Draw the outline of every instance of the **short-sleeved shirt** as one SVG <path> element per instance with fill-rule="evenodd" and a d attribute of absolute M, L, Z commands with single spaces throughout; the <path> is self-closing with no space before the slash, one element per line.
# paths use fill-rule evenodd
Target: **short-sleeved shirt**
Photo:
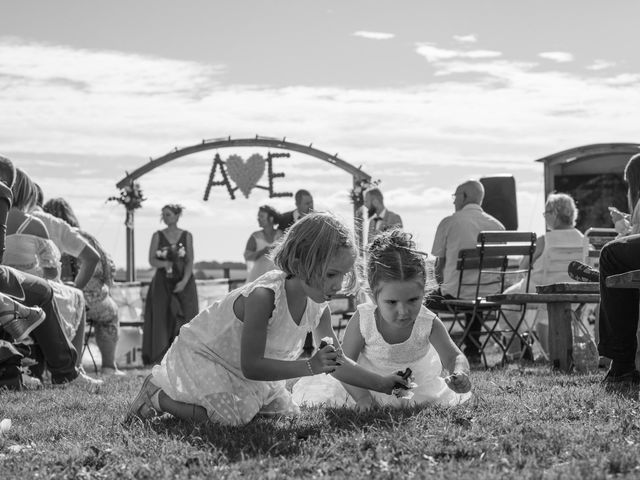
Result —
<path fill-rule="evenodd" d="M 56 245 L 60 251 L 74 257 L 78 257 L 84 248 L 90 244 L 86 241 L 78 231 L 63 220 L 39 209 L 35 209 L 31 214 L 42 221 L 47 229 L 50 238 Z"/>
<path fill-rule="evenodd" d="M 458 297 L 459 273 L 456 269 L 457 260 L 459 251 L 476 247 L 478 234 L 482 231 L 505 230 L 504 225 L 494 217 L 484 212 L 479 204 L 467 204 L 460 210 L 442 220 L 438 225 L 431 254 L 445 260 L 445 264 L 443 272 L 443 281 L 440 288 L 443 295 L 447 294 Z M 463 286 L 460 292 L 459 298 L 471 298 L 475 293 L 475 289 L 470 286 Z"/>

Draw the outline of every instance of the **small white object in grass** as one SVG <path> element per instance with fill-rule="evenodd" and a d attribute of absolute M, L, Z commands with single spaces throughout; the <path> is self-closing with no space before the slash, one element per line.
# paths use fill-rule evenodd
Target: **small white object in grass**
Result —
<path fill-rule="evenodd" d="M 12 424 L 10 419 L 4 418 L 6 419 L 1 420 L 0 423 L 0 434 L 3 434 L 9 431 L 11 427 L 11 423 Z"/>

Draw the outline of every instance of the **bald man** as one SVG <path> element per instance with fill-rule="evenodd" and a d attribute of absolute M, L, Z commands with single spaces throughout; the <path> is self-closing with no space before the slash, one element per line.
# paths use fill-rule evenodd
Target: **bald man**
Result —
<path fill-rule="evenodd" d="M 482 231 L 506 230 L 504 226 L 500 221 L 483 211 L 481 204 L 484 197 L 484 187 L 478 180 L 469 180 L 458 186 L 453 195 L 455 212 L 441 221 L 437 229 L 431 253 L 436 257 L 436 276 L 440 285 L 440 292 L 427 301 L 427 306 L 436 309 L 443 309 L 431 301 L 437 298 L 456 298 L 469 299 L 475 296 L 475 285 L 465 285 L 459 288 L 459 273 L 456 269 L 457 260 L 459 251 L 476 247 L 478 234 Z M 474 363 L 480 361 L 479 348 L 473 340 L 467 338 L 465 342 L 465 355 Z M 470 330 L 471 336 L 477 337 L 480 330 L 480 323 L 475 320 Z M 487 294 L 500 292 L 486 292 Z"/>

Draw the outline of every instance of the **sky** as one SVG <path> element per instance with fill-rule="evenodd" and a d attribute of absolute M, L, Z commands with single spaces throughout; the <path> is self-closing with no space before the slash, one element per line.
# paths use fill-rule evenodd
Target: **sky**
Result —
<path fill-rule="evenodd" d="M 510 0 L 407 1 L 207 0 L 148 0 L 96 2 L 77 0 L 40 1 L 0 2 L 0 154 L 11 159 L 43 187 L 46 198 L 63 196 L 71 203 L 83 228 L 97 236 L 119 266 L 125 266 L 126 246 L 123 206 L 105 200 L 118 193 L 115 184 L 128 173 L 177 148 L 195 145 L 204 139 L 272 137 L 314 147 L 361 168 L 379 182 L 388 208 L 400 214 L 421 248 L 430 251 L 438 222 L 453 211 L 451 193 L 466 179 L 508 174 L 516 179 L 519 228 L 543 233 L 543 168 L 536 159 L 573 147 L 597 143 L 640 141 L 640 60 L 631 31 L 637 28 L 640 6 L 636 0 L 576 0 L 526 2 Z M 208 202 L 203 199 L 214 157 L 267 155 L 265 148 L 223 149 L 181 157 L 139 178 L 146 199 L 135 218 L 135 265 L 146 268 L 149 240 L 160 224 L 160 207 L 171 202 L 186 206 L 179 226 L 193 232 L 196 260 L 241 261 L 246 240 L 257 227 L 257 207 L 267 203 L 282 211 L 293 209 L 293 198 L 269 198 L 267 191 L 256 189 L 231 201 L 224 187 L 213 187 Z M 286 173 L 276 181 L 276 190 L 292 192 L 304 187 L 313 193 L 316 209 L 331 211 L 351 223 L 350 175 L 316 158 L 292 152 L 291 157 L 274 159 L 274 170 Z M 266 185 L 266 175 L 257 184 Z"/>

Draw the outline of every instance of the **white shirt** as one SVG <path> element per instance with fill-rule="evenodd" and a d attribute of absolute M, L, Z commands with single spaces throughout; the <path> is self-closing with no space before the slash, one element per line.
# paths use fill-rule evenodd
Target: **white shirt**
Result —
<path fill-rule="evenodd" d="M 35 217 L 41 220 L 47 229 L 50 238 L 56 245 L 60 251 L 77 258 L 84 248 L 90 244 L 80 235 L 76 229 L 72 227 L 63 220 L 48 213 L 38 208 L 29 213 Z"/>
<path fill-rule="evenodd" d="M 477 236 L 482 231 L 505 231 L 503 224 L 492 216 L 484 212 L 479 204 L 467 204 L 460 210 L 442 220 L 437 229 L 431 254 L 445 260 L 441 290 L 442 294 L 447 294 L 458 297 L 459 272 L 456 268 L 459 250 L 475 248 L 477 244 Z M 463 286 L 460 292 L 460 298 L 472 298 L 475 293 L 475 287 Z"/>

